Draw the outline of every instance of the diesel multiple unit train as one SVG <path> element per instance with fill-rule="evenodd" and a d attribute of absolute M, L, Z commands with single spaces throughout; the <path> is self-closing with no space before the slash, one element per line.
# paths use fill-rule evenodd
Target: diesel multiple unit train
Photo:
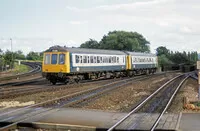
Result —
<path fill-rule="evenodd" d="M 157 64 L 157 59 L 156 55 L 148 53 L 142 53 L 125 51 L 111 50 L 94 49 L 78 48 L 72 48 L 57 46 L 53 46 L 44 52 L 44 58 L 42 68 L 43 76 L 47 78 L 52 84 L 56 84 L 56 82 L 62 82 L 66 83 L 74 81 L 78 82 L 83 79 L 89 79 L 110 78 L 126 76 L 133 76 L 139 74 L 150 74 L 156 72 Z"/>

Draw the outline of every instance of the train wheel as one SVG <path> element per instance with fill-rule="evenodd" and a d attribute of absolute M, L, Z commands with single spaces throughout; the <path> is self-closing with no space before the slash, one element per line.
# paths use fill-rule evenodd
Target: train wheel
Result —
<path fill-rule="evenodd" d="M 56 81 L 53 81 L 52 84 L 55 85 L 56 85 Z"/>
<path fill-rule="evenodd" d="M 148 74 L 149 76 L 150 72 L 147 68 L 146 73 L 147 76 Z"/>
<path fill-rule="evenodd" d="M 80 79 L 74 79 L 75 82 L 78 83 L 80 82 Z"/>
<path fill-rule="evenodd" d="M 65 80 L 64 83 L 64 84 L 68 84 L 69 82 L 69 80 Z"/>
<path fill-rule="evenodd" d="M 49 81 L 54 85 L 55 85 L 57 81 L 55 78 L 53 78 Z"/>

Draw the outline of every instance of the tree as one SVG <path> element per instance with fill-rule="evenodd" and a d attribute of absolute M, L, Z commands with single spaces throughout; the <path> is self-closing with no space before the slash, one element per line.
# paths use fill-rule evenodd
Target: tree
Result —
<path fill-rule="evenodd" d="M 157 53 L 158 59 L 161 59 L 159 60 L 159 64 L 160 66 L 165 65 L 167 65 L 165 66 L 172 64 L 195 64 L 197 60 L 198 54 L 197 52 L 188 52 L 188 53 L 184 51 L 183 52 L 183 53 L 177 51 L 175 52 L 169 50 L 165 47 L 161 46 L 156 49 Z"/>
<path fill-rule="evenodd" d="M 0 48 L 0 69 L 1 67 L 3 71 L 3 69 L 5 64 L 4 55 L 3 57 L 3 52 Z"/>
<path fill-rule="evenodd" d="M 158 56 L 164 55 L 169 56 L 169 52 L 171 52 L 165 47 L 161 46 L 156 49 L 157 53 L 157 57 Z"/>
<path fill-rule="evenodd" d="M 99 44 L 96 40 L 92 39 L 91 39 L 87 41 L 80 45 L 82 46 L 79 47 L 84 48 L 91 48 L 95 49 L 99 48 Z"/>
<path fill-rule="evenodd" d="M 5 66 L 6 65 L 10 65 L 11 68 L 14 66 L 15 54 L 12 52 L 8 50 L 7 50 L 4 55 Z"/>
<path fill-rule="evenodd" d="M 174 63 L 168 59 L 165 54 L 161 54 L 163 55 L 158 56 L 158 63 L 160 67 L 161 67 L 172 64 Z"/>
<path fill-rule="evenodd" d="M 28 59 L 26 60 L 42 60 L 42 57 L 37 53 L 32 51 L 28 53 L 26 58 Z"/>
<path fill-rule="evenodd" d="M 135 51 L 146 52 L 150 52 L 149 45 L 150 43 L 140 34 L 136 32 L 117 31 L 112 31 L 114 32 L 109 32 L 108 35 L 104 35 L 100 42 L 100 48 L 103 49 L 113 49 L 118 50 Z"/>
<path fill-rule="evenodd" d="M 19 50 L 15 52 L 16 59 L 23 60 L 27 59 L 26 58 L 22 51 L 20 50 Z"/>
<path fill-rule="evenodd" d="M 91 39 L 80 45 L 82 46 L 79 47 L 83 48 L 87 48 L 104 49 L 122 50 L 131 51 L 149 52 L 150 52 L 149 45 L 150 43 L 140 34 L 136 32 L 117 31 L 116 31 L 112 31 L 114 32 L 109 32 L 108 34 L 103 36 L 103 37 L 99 43 L 95 40 Z"/>

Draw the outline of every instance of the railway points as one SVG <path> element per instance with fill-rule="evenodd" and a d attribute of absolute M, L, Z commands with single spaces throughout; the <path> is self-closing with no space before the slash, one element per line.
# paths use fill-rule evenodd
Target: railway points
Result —
<path fill-rule="evenodd" d="M 114 119 L 111 117 L 111 118 L 107 118 L 108 116 L 113 116 L 112 115 L 108 115 L 105 117 L 101 111 L 100 112 L 102 113 L 98 113 L 100 111 L 91 110 L 84 110 L 93 116 L 95 116 L 94 112 L 97 112 L 95 119 L 96 119 L 98 120 L 88 119 L 90 118 L 88 114 L 86 113 L 82 116 L 83 120 L 81 123 L 79 120 L 80 118 L 73 114 L 77 114 L 81 115 L 80 112 L 85 112 L 83 110 L 71 108 L 67 108 L 66 104 L 69 103 L 69 107 L 77 107 L 73 105 L 84 105 L 84 102 L 88 103 L 91 100 L 86 97 L 87 96 L 90 98 L 95 98 L 96 96 L 95 97 L 91 95 L 91 94 L 95 95 L 93 91 L 90 89 L 92 91 L 90 95 L 88 94 L 85 96 L 80 97 L 75 92 L 75 96 L 73 99 L 70 95 L 68 99 L 62 97 L 63 100 L 67 99 L 67 103 L 63 101 L 63 102 L 58 99 L 50 101 L 49 100 L 49 104 L 45 104 L 45 102 L 44 101 L 44 106 L 41 107 L 36 105 L 37 106 L 28 106 L 23 109 L 19 112 L 26 112 L 30 115 L 26 115 L 22 118 L 22 114 L 17 114 L 13 116 L 5 117 L 6 115 L 15 113 L 16 112 L 21 109 L 8 109 L 0 111 L 1 119 L 1 125 L 5 124 L 9 124 L 8 125 L 1 128 L 2 130 L 5 129 L 9 129 L 13 127 L 19 126 L 25 126 L 25 128 L 27 128 L 31 128 L 27 127 L 27 122 L 29 126 L 32 125 L 33 127 L 30 127 L 32 128 L 48 128 L 53 129 L 57 128 L 57 129 L 61 128 L 74 129 L 86 129 L 90 130 L 103 129 L 105 130 L 110 128 L 114 123 L 122 118 L 127 113 L 119 113 L 115 112 L 114 114 L 117 114 L 118 117 Z M 131 119 L 132 123 L 134 120 L 137 122 L 135 130 L 142 129 L 140 130 L 145 130 L 147 129 L 147 125 L 151 125 L 153 122 L 152 120 L 155 120 L 159 114 L 153 113 L 136 113 L 132 115 Z M 164 114 L 164 116 L 161 120 L 162 125 L 157 124 L 157 127 L 164 129 L 168 129 L 175 130 L 177 127 L 179 119 L 179 114 L 175 113 L 172 115 L 168 114 Z M 60 112 L 62 115 L 62 112 L 65 112 L 66 117 L 71 118 L 66 121 L 60 123 L 64 118 L 59 116 Z M 125 80 L 121 80 L 124 84 L 128 84 L 129 79 L 123 79 Z M 144 76 L 140 77 L 138 77 L 138 81 L 145 80 Z M 112 83 L 120 87 L 119 81 L 116 81 Z M 130 78 L 130 84 L 135 79 L 137 83 L 137 78 Z M 54 116 L 57 115 L 60 117 L 57 119 L 51 117 Z M 99 94 L 101 94 L 108 91 L 108 87 L 106 87 L 106 90 L 101 93 Z M 76 120 L 76 122 L 71 124 L 70 120 Z M 123 126 L 117 128 L 121 129 L 127 129 Z M 102 118 L 101 121 L 97 119 L 98 117 Z M 48 120 L 46 119 L 53 120 L 50 122 L 45 120 Z M 93 124 L 88 125 L 85 123 L 93 123 Z M 70 98 L 72 103 L 70 104 L 69 102 Z M 99 114 L 103 115 L 101 117 L 97 115 Z M 161 75 L 165 76 L 167 75 L 162 74 L 157 75 Z M 18 118 L 14 120 L 10 118 Z M 148 118 L 152 118 L 150 122 Z M 78 110 L 79 114 L 75 112 Z M 9 125 L 10 122 L 14 124 Z M 48 114 L 49 110 L 51 115 Z M 107 114 L 111 113 L 112 114 L 112 112 L 108 112 Z M 142 116 L 145 118 L 141 119 L 141 117 Z M 180 75 L 176 77 L 180 77 L 182 75 Z M 97 95 L 97 97 L 98 97 L 102 95 Z M 52 108 L 52 105 L 54 105 L 54 108 Z M 98 91 L 93 90 L 97 93 Z M 67 113 L 71 112 L 70 115 Z M 112 118 L 113 119 L 114 120 L 109 120 Z M 96 121 L 96 126 L 94 123 Z M 146 123 L 144 127 L 144 122 Z M 57 101 L 58 102 L 53 102 L 53 101 Z M 151 76 L 147 76 L 147 78 Z M 163 120 L 165 124 L 163 124 Z M 97 125 L 97 123 L 99 124 L 101 125 Z M 109 87 L 111 90 L 112 88 Z M 129 123 L 130 125 L 130 122 L 126 122 Z M 112 84 L 107 84 L 110 85 Z M 87 92 L 83 93 L 84 94 Z M 33 118 L 31 117 L 34 116 Z"/>
<path fill-rule="evenodd" d="M 6 85 L 10 81 L 15 82 L 12 80 L 18 80 L 19 82 L 19 79 L 28 77 L 36 74 L 41 73 L 41 63 L 37 62 L 22 62 L 22 64 L 26 65 L 32 68 L 33 69 L 28 72 L 19 74 L 6 77 L 4 77 L 0 78 L 0 86 L 2 86 Z"/>

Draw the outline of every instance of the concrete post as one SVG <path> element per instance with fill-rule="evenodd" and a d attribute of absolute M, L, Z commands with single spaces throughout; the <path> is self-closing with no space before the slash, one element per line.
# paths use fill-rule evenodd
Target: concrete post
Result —
<path fill-rule="evenodd" d="M 198 73 L 198 98 L 200 101 L 200 61 L 197 61 L 197 65 Z"/>
<path fill-rule="evenodd" d="M 18 60 L 18 65 L 21 65 L 21 60 Z"/>
<path fill-rule="evenodd" d="M 198 98 L 200 101 L 200 70 L 198 70 Z"/>

